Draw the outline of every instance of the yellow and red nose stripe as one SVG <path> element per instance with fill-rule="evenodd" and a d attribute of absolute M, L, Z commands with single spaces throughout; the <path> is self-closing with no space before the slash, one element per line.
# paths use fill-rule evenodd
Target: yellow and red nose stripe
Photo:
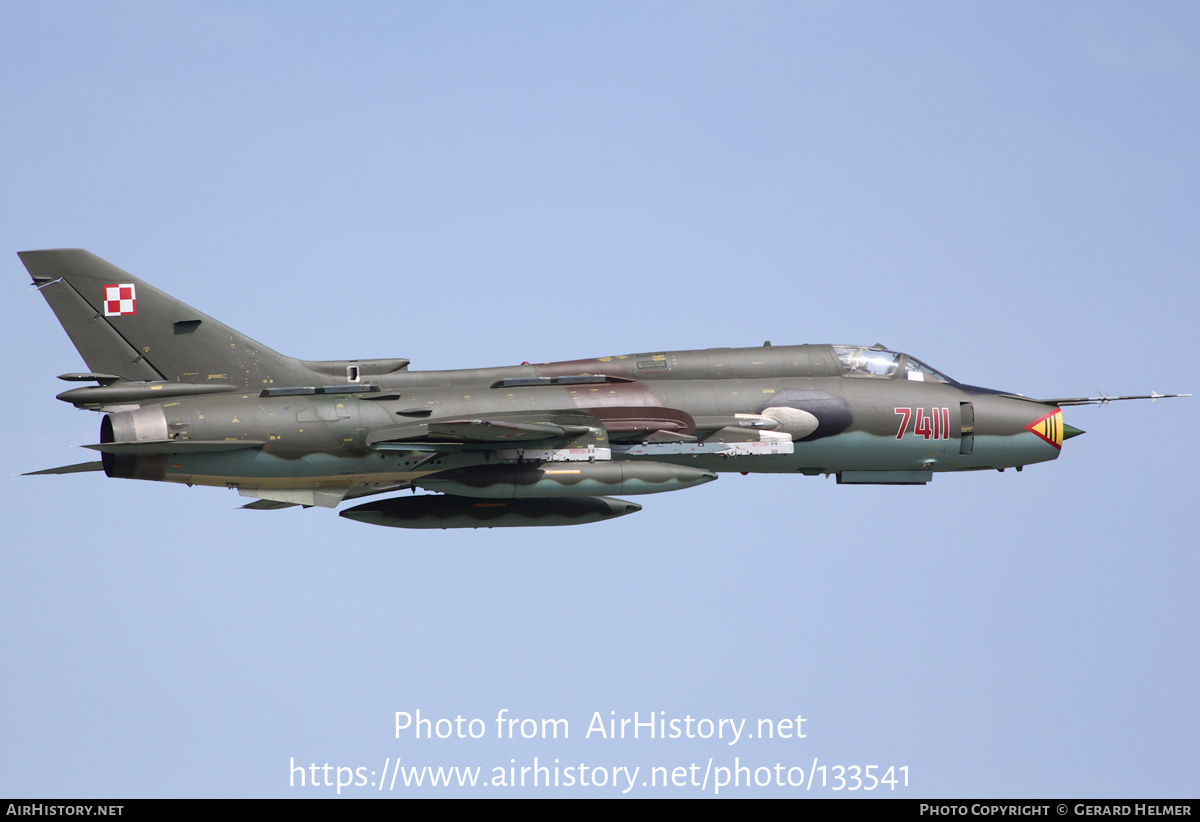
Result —
<path fill-rule="evenodd" d="M 1025 430 L 1029 431 L 1056 448 L 1060 450 L 1064 439 L 1064 431 L 1060 408 L 1055 409 L 1025 426 Z"/>

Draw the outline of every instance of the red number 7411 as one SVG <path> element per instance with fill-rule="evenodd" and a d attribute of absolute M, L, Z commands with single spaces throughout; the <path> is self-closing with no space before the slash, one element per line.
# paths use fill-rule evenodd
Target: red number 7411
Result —
<path fill-rule="evenodd" d="M 926 440 L 933 439 L 950 439 L 949 412 L 949 407 L 931 408 L 927 416 L 924 408 L 915 408 L 915 422 L 912 433 L 916 436 L 923 436 Z M 897 441 L 904 437 L 910 420 L 913 416 L 914 412 L 913 408 L 896 407 L 893 412 L 902 416 L 896 437 Z"/>

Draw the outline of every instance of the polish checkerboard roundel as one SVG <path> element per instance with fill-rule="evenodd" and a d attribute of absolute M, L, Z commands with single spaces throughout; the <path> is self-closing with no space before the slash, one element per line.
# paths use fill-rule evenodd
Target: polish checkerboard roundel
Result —
<path fill-rule="evenodd" d="M 137 315 L 135 286 L 131 284 L 114 284 L 104 286 L 104 316 L 116 316 Z"/>

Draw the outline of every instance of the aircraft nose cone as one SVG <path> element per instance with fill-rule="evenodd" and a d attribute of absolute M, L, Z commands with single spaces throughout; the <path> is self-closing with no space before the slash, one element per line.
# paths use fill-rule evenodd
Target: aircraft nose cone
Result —
<path fill-rule="evenodd" d="M 1053 409 L 1024 426 L 1025 429 L 1056 449 L 1060 449 L 1065 437 L 1065 431 L 1060 408 L 1054 407 Z"/>
<path fill-rule="evenodd" d="M 1073 426 L 1063 423 L 1063 439 L 1064 441 L 1073 437 L 1086 433 L 1086 432 Z"/>

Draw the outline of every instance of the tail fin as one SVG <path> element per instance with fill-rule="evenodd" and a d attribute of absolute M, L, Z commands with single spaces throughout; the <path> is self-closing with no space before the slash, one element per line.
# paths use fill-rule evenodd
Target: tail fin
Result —
<path fill-rule="evenodd" d="M 20 258 L 89 368 L 94 372 L 132 381 L 171 381 L 187 383 L 226 383 L 257 392 L 265 384 L 296 385 L 309 375 L 310 369 L 298 360 L 277 353 L 81 248 L 19 252 Z"/>

